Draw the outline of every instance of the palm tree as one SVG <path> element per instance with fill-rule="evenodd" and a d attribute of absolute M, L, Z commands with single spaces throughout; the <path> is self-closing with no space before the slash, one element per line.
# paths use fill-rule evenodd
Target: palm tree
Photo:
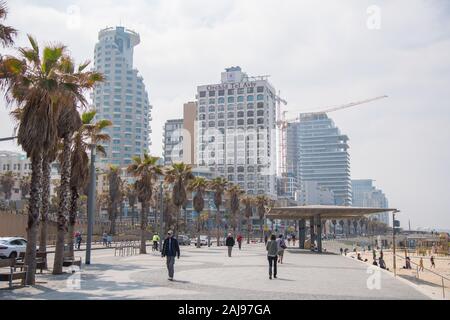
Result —
<path fill-rule="evenodd" d="M 12 195 L 12 190 L 15 184 L 16 179 L 14 173 L 11 171 L 7 171 L 7 172 L 1 175 L 0 178 L 0 183 L 2 191 L 4 195 L 5 200 L 10 200 Z"/>
<path fill-rule="evenodd" d="M 354 233 L 356 237 L 357 234 L 357 230 L 358 222 L 355 218 L 352 223 L 354 228 Z"/>
<path fill-rule="evenodd" d="M 175 227 L 174 234 L 177 234 L 179 230 L 179 215 L 181 206 L 186 202 L 187 197 L 186 192 L 186 188 L 189 183 L 194 177 L 192 173 L 192 167 L 182 162 L 173 164 L 165 171 L 165 180 L 166 184 L 172 185 L 172 199 L 173 203 L 177 209 L 176 216 L 176 223 Z"/>
<path fill-rule="evenodd" d="M 333 219 L 332 221 L 333 227 L 333 232 L 335 236 L 336 234 L 336 228 L 337 220 Z"/>
<path fill-rule="evenodd" d="M 66 47 L 61 45 L 54 45 L 45 47 L 41 54 L 37 42 L 30 36 L 28 36 L 32 48 L 19 48 L 20 57 L 3 57 L 0 68 L 0 77 L 1 85 L 5 90 L 6 100 L 10 105 L 13 101 L 20 114 L 18 121 L 17 140 L 30 159 L 32 168 L 30 196 L 28 210 L 27 241 L 27 248 L 25 258 L 25 262 L 27 266 L 27 284 L 35 284 L 35 263 L 39 210 L 41 198 L 42 157 L 55 146 L 58 140 L 58 132 L 57 127 L 62 106 L 70 105 L 75 98 L 78 102 L 84 98 L 78 77 L 68 77 L 61 65 L 65 57 Z"/>
<path fill-rule="evenodd" d="M 21 195 L 22 200 L 26 198 L 30 191 L 30 176 L 26 175 L 25 175 L 23 176 L 22 176 L 19 183 L 20 183 L 20 187 Z"/>
<path fill-rule="evenodd" d="M 116 222 L 118 207 L 119 203 L 122 198 L 120 187 L 122 182 L 120 175 L 120 168 L 111 164 L 107 173 L 109 188 L 108 208 L 108 212 L 110 223 L 110 234 L 114 235 L 116 232 Z"/>
<path fill-rule="evenodd" d="M 341 233 L 344 234 L 344 225 L 345 223 L 342 219 L 341 221 L 340 219 L 339 224 L 341 227 Z"/>
<path fill-rule="evenodd" d="M 247 220 L 247 244 L 251 243 L 250 242 L 250 235 L 252 227 L 252 222 L 251 218 L 253 213 L 253 204 L 255 203 L 255 199 L 251 196 L 247 195 L 241 199 L 242 204 L 245 206 L 244 213 L 245 211 L 245 216 Z"/>
<path fill-rule="evenodd" d="M 141 239 L 140 254 L 146 254 L 146 241 L 145 234 L 147 227 L 147 222 L 149 203 L 152 198 L 152 194 L 154 189 L 154 186 L 158 178 L 158 176 L 162 174 L 162 167 L 157 164 L 159 158 L 150 156 L 149 154 L 145 153 L 143 158 L 139 157 L 134 157 L 133 162 L 127 169 L 128 172 L 134 175 L 137 179 L 135 185 L 138 199 L 141 203 L 142 207 L 141 212 Z"/>
<path fill-rule="evenodd" d="M 6 26 L 0 23 L 0 42 L 4 48 L 5 47 L 12 45 L 14 42 L 13 38 L 17 35 L 17 31 L 13 28 L 10 26 Z M 5 1 L 0 1 L 0 21 L 2 21 L 6 19 L 8 12 Z"/>
<path fill-rule="evenodd" d="M 262 243 L 264 234 L 263 227 L 263 223 L 266 212 L 266 208 L 270 205 L 270 200 L 267 196 L 263 195 L 258 195 L 256 198 L 256 203 L 257 213 L 259 217 L 260 221 L 260 228 L 261 236 L 260 240 Z"/>
<path fill-rule="evenodd" d="M 90 65 L 89 61 L 81 64 L 76 68 L 72 58 L 64 54 L 58 66 L 58 72 L 63 73 L 63 78 L 72 79 L 74 90 L 74 94 L 67 98 L 65 104 L 58 105 L 60 109 L 57 125 L 57 132 L 58 136 L 62 141 L 62 150 L 60 158 L 61 169 L 61 187 L 60 204 L 58 209 L 57 230 L 57 240 L 55 250 L 55 254 L 53 274 L 61 274 L 63 265 L 64 255 L 64 240 L 67 229 L 67 217 L 69 214 L 70 190 L 71 151 L 72 137 L 76 131 L 80 129 L 83 124 L 80 115 L 77 110 L 78 103 L 82 106 L 87 106 L 87 101 L 83 94 L 85 90 L 92 89 L 96 83 L 103 81 L 103 77 L 100 73 L 88 71 L 83 71 Z M 68 236 L 73 238 L 73 233 Z"/>
<path fill-rule="evenodd" d="M 220 211 L 220 206 L 222 205 L 223 195 L 228 185 L 228 181 L 225 178 L 221 177 L 217 177 L 210 181 L 208 187 L 210 190 L 214 192 L 214 204 L 216 208 L 216 217 L 217 239 L 217 246 L 220 246 L 220 224 L 221 220 Z"/>
<path fill-rule="evenodd" d="M 201 215 L 204 208 L 204 193 L 208 185 L 208 180 L 202 177 L 196 177 L 192 180 L 191 180 L 188 186 L 188 191 L 195 192 L 193 199 L 193 207 L 197 213 L 197 247 L 200 248 L 200 242 L 201 220 Z"/>
<path fill-rule="evenodd" d="M 136 189 L 135 190 L 135 185 L 128 185 L 126 192 L 126 196 L 128 200 L 128 203 L 131 208 L 132 226 L 136 225 L 135 224 L 135 206 L 137 198 Z"/>
<path fill-rule="evenodd" d="M 231 224 L 234 233 L 236 232 L 236 228 L 239 223 L 240 217 L 240 196 L 245 193 L 244 192 L 239 186 L 240 185 L 230 184 L 227 190 L 227 194 L 228 194 L 230 200 L 229 205 L 230 203 L 230 214 L 231 212 L 230 219 Z"/>
<path fill-rule="evenodd" d="M 95 123 L 93 123 L 96 112 L 95 110 L 83 113 L 81 116 L 82 125 L 73 138 L 73 143 L 70 164 L 71 162 L 70 177 L 70 190 L 71 194 L 69 215 L 68 242 L 70 252 L 73 258 L 73 235 L 76 222 L 78 207 L 78 200 L 80 197 L 80 190 L 84 190 L 87 186 L 89 173 L 89 162 L 88 151 L 91 144 L 96 145 L 96 149 L 98 153 L 107 156 L 103 146 L 96 144 L 100 142 L 106 142 L 110 140 L 110 136 L 108 134 L 102 133 L 102 130 L 112 125 L 112 122 L 108 120 L 100 120 Z"/>

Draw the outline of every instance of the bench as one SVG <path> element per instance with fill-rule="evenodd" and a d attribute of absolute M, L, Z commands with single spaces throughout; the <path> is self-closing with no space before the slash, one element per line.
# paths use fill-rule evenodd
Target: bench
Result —
<path fill-rule="evenodd" d="M 8 281 L 9 283 L 9 287 L 11 290 L 12 286 L 12 281 L 17 280 L 25 280 L 26 278 L 26 271 L 22 271 L 18 272 L 15 271 L 16 259 L 14 258 L 10 258 L 12 259 L 1 259 L 0 262 L 0 268 L 9 268 L 9 272 L 4 272 L 0 271 L 0 281 Z M 26 265 L 22 267 L 26 268 Z"/>
<path fill-rule="evenodd" d="M 80 256 L 79 259 L 73 258 L 70 252 L 64 252 L 63 268 L 64 267 L 77 266 L 81 269 L 82 260 Z"/>
<path fill-rule="evenodd" d="M 37 251 L 36 254 L 36 270 L 40 269 L 39 270 L 42 275 L 43 271 L 48 269 L 47 264 L 47 252 L 41 252 Z M 22 271 L 25 265 L 25 253 L 21 252 L 23 253 L 20 253 L 19 257 L 16 261 L 16 263 L 14 267 L 15 269 L 18 268 Z"/>

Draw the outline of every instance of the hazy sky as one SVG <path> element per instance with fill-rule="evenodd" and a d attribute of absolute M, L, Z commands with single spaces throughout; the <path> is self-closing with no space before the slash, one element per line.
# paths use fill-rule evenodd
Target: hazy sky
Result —
<path fill-rule="evenodd" d="M 412 226 L 450 228 L 450 1 L 442 0 L 365 1 L 235 0 L 165 0 L 159 1 L 67 0 L 9 0 L 10 13 L 7 22 L 21 31 L 16 45 L 26 45 L 26 32 L 34 35 L 40 43 L 64 42 L 78 61 L 92 58 L 98 31 L 107 26 L 123 25 L 140 33 L 142 42 L 135 50 L 135 66 L 143 76 L 153 107 L 151 154 L 160 155 L 162 146 L 162 127 L 166 119 L 182 117 L 182 103 L 194 99 L 197 85 L 220 82 L 220 74 L 225 67 L 239 65 L 250 75 L 271 75 L 270 81 L 288 102 L 289 117 L 299 112 L 388 94 L 390 98 L 330 114 L 343 133 L 350 137 L 351 170 L 352 178 L 370 178 L 388 197 L 390 206 L 401 209 L 400 219 L 405 228 L 410 218 Z M 12 125 L 2 101 L 0 136 L 9 136 L 12 131 Z M 0 149 L 15 149 L 12 145 L 1 143 Z"/>

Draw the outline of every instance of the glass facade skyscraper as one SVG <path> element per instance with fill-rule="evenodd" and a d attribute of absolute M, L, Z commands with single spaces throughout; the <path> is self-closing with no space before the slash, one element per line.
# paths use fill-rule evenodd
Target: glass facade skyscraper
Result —
<path fill-rule="evenodd" d="M 288 173 L 296 177 L 299 185 L 303 182 L 310 181 L 317 182 L 319 187 L 328 189 L 333 192 L 335 199 L 335 204 L 348 206 L 352 204 L 351 184 L 350 173 L 350 160 L 348 150 L 348 137 L 342 134 L 331 119 L 324 113 L 306 113 L 300 115 L 300 121 L 288 125 L 286 138 L 287 140 L 287 167 Z"/>
<path fill-rule="evenodd" d="M 352 194 L 353 206 L 358 207 L 386 208 L 388 208 L 388 201 L 384 193 L 373 185 L 373 180 L 367 179 L 360 179 L 356 180 L 352 180 Z M 389 215 L 388 211 L 383 213 L 377 214 L 372 215 L 378 220 L 388 225 L 389 225 Z"/>
<path fill-rule="evenodd" d="M 99 41 L 95 47 L 94 68 L 105 75 L 105 82 L 95 87 L 93 95 L 93 104 L 97 111 L 96 119 L 107 119 L 113 121 L 113 126 L 105 130 L 111 137 L 111 141 L 103 144 L 107 152 L 107 157 L 99 159 L 103 163 L 108 163 L 120 166 L 125 166 L 131 163 L 133 156 L 141 156 L 149 147 L 151 143 L 149 135 L 151 131 L 149 124 L 151 117 L 151 109 L 147 92 L 142 78 L 139 74 L 137 69 L 133 68 L 133 50 L 140 42 L 140 37 L 136 32 L 120 27 L 103 29 L 99 33 Z"/>

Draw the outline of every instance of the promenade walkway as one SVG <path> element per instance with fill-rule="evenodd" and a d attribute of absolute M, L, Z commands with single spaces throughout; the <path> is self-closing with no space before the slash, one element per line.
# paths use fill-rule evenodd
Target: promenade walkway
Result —
<path fill-rule="evenodd" d="M 242 251 L 234 249 L 232 258 L 227 257 L 226 247 L 197 248 L 193 247 L 181 247 L 182 255 L 175 265 L 175 282 L 168 281 L 164 261 L 157 252 L 144 255 L 121 257 L 114 257 L 114 250 L 109 249 L 93 251 L 91 266 L 83 266 L 81 273 L 54 276 L 50 274 L 37 275 L 37 283 L 35 287 L 18 288 L 12 291 L 0 284 L 0 299 L 201 299 L 249 299 L 253 300 L 264 299 L 427 299 L 429 298 L 406 283 L 394 278 L 386 272 L 379 272 L 379 289 L 368 286 L 369 273 L 366 265 L 338 255 L 323 255 L 303 253 L 295 250 L 285 252 L 285 263 L 279 266 L 279 279 L 269 280 L 268 275 L 266 254 L 262 244 L 244 245 Z M 75 254 L 84 257 L 84 251 Z"/>

